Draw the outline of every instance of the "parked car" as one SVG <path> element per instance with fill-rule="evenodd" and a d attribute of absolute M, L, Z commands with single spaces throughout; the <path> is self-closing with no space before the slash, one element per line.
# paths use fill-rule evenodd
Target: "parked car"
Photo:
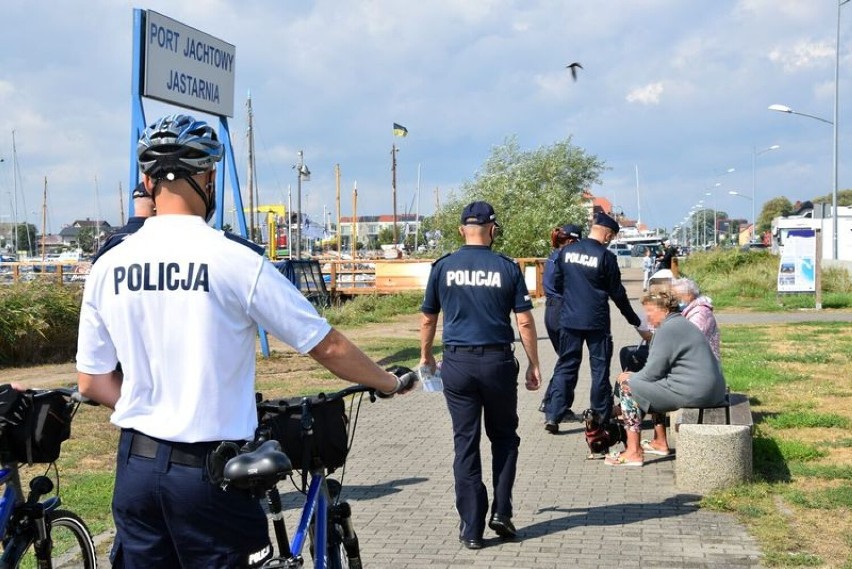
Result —
<path fill-rule="evenodd" d="M 741 248 L 742 251 L 762 251 L 767 250 L 770 248 L 762 242 L 750 242 L 745 244 Z"/>

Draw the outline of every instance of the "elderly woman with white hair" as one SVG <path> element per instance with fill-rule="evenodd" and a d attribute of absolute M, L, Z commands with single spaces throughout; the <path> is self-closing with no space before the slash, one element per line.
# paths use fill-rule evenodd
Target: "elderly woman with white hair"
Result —
<path fill-rule="evenodd" d="M 716 359 L 720 361 L 720 331 L 713 310 L 712 299 L 700 293 L 699 287 L 693 280 L 686 278 L 681 278 L 673 280 L 672 287 L 673 291 L 680 301 L 679 307 L 683 316 L 702 331 L 711 347 Z"/>
<path fill-rule="evenodd" d="M 701 333 L 679 313 L 677 299 L 668 292 L 648 293 L 641 299 L 648 323 L 655 328 L 646 364 L 641 370 L 634 372 L 623 372 L 619 375 L 621 416 L 626 432 L 625 451 L 605 457 L 605 464 L 612 466 L 643 466 L 645 454 L 666 455 L 670 454 L 664 424 L 657 422 L 654 426 L 655 435 L 653 443 L 641 440 L 642 417 L 647 413 L 660 414 L 686 407 L 709 407 L 721 404 L 725 400 L 726 386 L 721 367 Z"/>

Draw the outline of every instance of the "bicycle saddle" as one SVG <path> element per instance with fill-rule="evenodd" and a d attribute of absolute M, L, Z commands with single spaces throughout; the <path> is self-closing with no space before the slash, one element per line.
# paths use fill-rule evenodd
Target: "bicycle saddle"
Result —
<path fill-rule="evenodd" d="M 274 440 L 263 442 L 256 450 L 232 458 L 225 465 L 223 475 L 226 484 L 241 489 L 250 490 L 271 488 L 280 480 L 291 474 L 293 470 L 291 461 L 286 454 L 282 452 L 280 444 Z"/>

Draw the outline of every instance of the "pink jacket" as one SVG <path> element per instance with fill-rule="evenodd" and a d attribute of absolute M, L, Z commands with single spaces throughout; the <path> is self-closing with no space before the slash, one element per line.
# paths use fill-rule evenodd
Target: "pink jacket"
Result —
<path fill-rule="evenodd" d="M 720 332 L 713 311 L 712 301 L 709 297 L 701 296 L 694 300 L 682 311 L 682 315 L 699 328 L 706 337 L 717 360 L 720 360 Z"/>

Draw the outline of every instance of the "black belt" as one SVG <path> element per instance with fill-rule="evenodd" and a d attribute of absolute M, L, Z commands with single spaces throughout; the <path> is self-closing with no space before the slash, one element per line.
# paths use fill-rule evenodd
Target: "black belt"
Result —
<path fill-rule="evenodd" d="M 511 344 L 491 344 L 487 345 L 473 345 L 469 346 L 457 345 L 449 345 L 445 346 L 445 350 L 452 352 L 469 352 L 474 353 L 511 351 Z"/>
<path fill-rule="evenodd" d="M 192 467 L 201 467 L 206 464 L 207 456 L 211 450 L 215 449 L 217 443 L 208 442 L 198 443 L 183 443 L 164 441 L 156 439 L 135 431 L 129 431 L 131 438 L 130 455 L 151 459 L 156 458 L 159 446 L 164 445 L 170 447 L 169 456 L 169 463 Z"/>

